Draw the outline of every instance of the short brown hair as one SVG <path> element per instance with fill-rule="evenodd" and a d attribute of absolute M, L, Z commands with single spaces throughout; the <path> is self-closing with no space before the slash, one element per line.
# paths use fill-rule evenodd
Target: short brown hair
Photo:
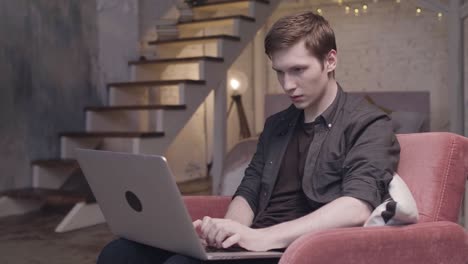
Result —
<path fill-rule="evenodd" d="M 333 30 L 327 21 L 321 16 L 308 11 L 284 17 L 275 22 L 267 34 L 264 44 L 265 48 L 265 52 L 269 57 L 271 59 L 273 53 L 279 50 L 289 48 L 304 39 L 306 48 L 313 55 L 323 63 L 327 54 L 333 49 L 337 50 L 335 38 Z"/>

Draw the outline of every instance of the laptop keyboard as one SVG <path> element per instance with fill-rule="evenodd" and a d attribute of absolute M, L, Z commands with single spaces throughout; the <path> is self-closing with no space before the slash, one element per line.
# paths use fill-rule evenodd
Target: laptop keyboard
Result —
<path fill-rule="evenodd" d="M 238 246 L 234 246 L 227 248 L 219 248 L 208 246 L 204 248 L 207 253 L 222 252 L 242 252 L 249 251 L 243 248 Z"/>
<path fill-rule="evenodd" d="M 234 246 L 227 248 L 219 248 L 208 246 L 207 247 L 206 245 L 205 250 L 207 253 L 224 252 L 248 252 L 248 250 L 238 246 Z M 275 249 L 269 250 L 267 251 L 276 252 L 284 252 L 285 249 L 284 248 L 282 249 Z"/>

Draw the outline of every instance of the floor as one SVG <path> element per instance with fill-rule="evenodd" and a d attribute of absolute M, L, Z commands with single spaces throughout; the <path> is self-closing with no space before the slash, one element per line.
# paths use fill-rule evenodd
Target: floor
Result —
<path fill-rule="evenodd" d="M 108 228 L 106 224 L 102 224 L 75 231 L 60 234 L 54 232 L 55 227 L 59 224 L 68 211 L 69 207 L 60 208 L 54 207 L 52 208 L 45 208 L 39 212 L 30 213 L 25 215 L 5 217 L 0 219 L 0 264 L 94 264 L 100 251 L 107 243 L 115 238 Z M 205 195 L 209 194 L 211 186 L 208 180 L 191 182 L 179 186 L 182 193 L 192 195 Z"/>
<path fill-rule="evenodd" d="M 66 263 L 71 264 L 87 264 L 96 263 L 96 259 L 99 252 L 106 243 L 114 238 L 114 237 L 105 224 L 102 224 L 76 231 L 61 234 L 53 232 L 55 228 L 64 216 L 67 210 L 59 210 L 55 209 L 45 209 L 40 212 L 37 212 L 19 216 L 11 216 L 0 219 L 0 263 L 5 264 L 40 264 L 44 263 L 53 264 L 62 264 Z"/>

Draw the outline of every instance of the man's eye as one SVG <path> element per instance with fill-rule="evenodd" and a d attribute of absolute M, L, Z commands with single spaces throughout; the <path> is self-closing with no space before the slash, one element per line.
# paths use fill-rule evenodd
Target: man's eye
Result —
<path fill-rule="evenodd" d="M 302 68 L 293 68 L 292 72 L 293 71 L 295 73 L 301 73 L 306 69 Z"/>

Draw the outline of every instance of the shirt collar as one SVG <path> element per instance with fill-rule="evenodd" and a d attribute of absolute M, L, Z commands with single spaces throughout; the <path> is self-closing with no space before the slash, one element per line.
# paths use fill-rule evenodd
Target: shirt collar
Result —
<path fill-rule="evenodd" d="M 339 103 L 338 103 L 343 93 L 343 91 L 340 85 L 338 84 L 336 95 L 331 105 L 319 116 L 318 116 L 314 122 L 321 123 L 325 125 L 330 128 L 333 126 L 333 120 L 338 108 Z"/>

